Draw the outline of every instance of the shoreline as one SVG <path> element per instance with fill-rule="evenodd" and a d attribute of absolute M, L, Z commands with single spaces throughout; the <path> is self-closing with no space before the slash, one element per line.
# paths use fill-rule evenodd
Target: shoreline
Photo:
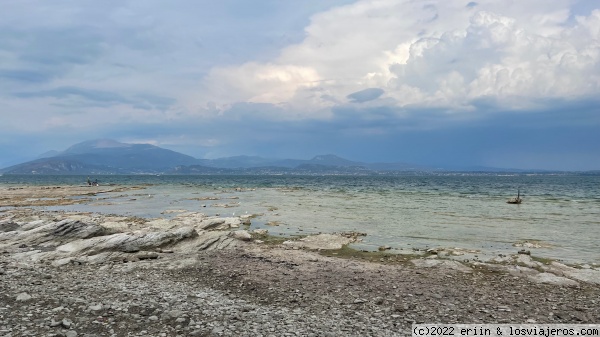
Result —
<path fill-rule="evenodd" d="M 14 190 L 22 195 L 19 208 L 0 210 L 0 336 L 79 336 L 83 335 L 132 336 L 212 336 L 302 335 L 325 336 L 408 336 L 411 323 L 600 323 L 600 267 L 575 268 L 553 261 L 539 261 L 526 254 L 503 256 L 496 264 L 473 261 L 466 263 L 446 258 L 443 251 L 421 256 L 389 254 L 385 251 L 366 253 L 350 249 L 346 245 L 359 237 L 357 233 L 311 235 L 295 239 L 273 238 L 264 230 L 246 231 L 251 217 L 212 217 L 192 212 L 178 214 L 170 219 L 146 219 L 91 213 L 31 210 L 25 204 L 53 196 L 82 195 L 86 190 L 35 187 L 28 191 Z"/>
<path fill-rule="evenodd" d="M 536 256 L 571 264 L 600 264 L 596 242 L 600 242 L 596 229 L 597 219 L 591 215 L 600 211 L 593 199 L 578 200 L 569 188 L 562 189 L 560 200 L 542 196 L 530 197 L 524 205 L 507 205 L 500 195 L 503 191 L 494 188 L 494 184 L 483 185 L 479 191 L 475 180 L 467 182 L 461 189 L 449 188 L 455 180 L 443 183 L 432 181 L 432 188 L 414 187 L 414 182 L 401 180 L 391 185 L 401 184 L 402 188 L 376 184 L 371 191 L 365 184 L 369 181 L 360 181 L 360 188 L 353 189 L 350 181 L 342 180 L 339 186 L 326 182 L 310 181 L 304 186 L 301 181 L 238 180 L 218 179 L 210 181 L 194 178 L 150 184 L 144 179 L 135 184 L 127 179 L 114 180 L 128 187 L 137 186 L 144 189 L 119 192 L 98 193 L 94 196 L 80 195 L 81 202 L 71 205 L 39 206 L 49 210 L 64 210 L 110 214 L 124 214 L 146 218 L 173 217 L 173 210 L 186 210 L 215 215 L 256 214 L 250 229 L 265 228 L 275 235 L 302 235 L 343 231 L 360 231 L 368 234 L 362 242 L 351 244 L 354 248 L 374 251 L 383 246 L 388 246 L 396 253 L 412 253 L 419 250 L 446 249 L 441 253 L 460 260 L 490 260 L 502 254 L 509 255 L 521 249 L 516 246 L 524 244 Z M 61 186 L 61 182 L 46 178 L 39 181 Z M 539 188 L 562 188 L 566 186 L 550 184 Z M 99 189 L 80 186 L 86 192 Z"/>

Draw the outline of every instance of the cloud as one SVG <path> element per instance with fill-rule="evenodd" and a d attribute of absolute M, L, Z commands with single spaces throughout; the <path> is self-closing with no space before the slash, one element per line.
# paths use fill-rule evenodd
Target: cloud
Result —
<path fill-rule="evenodd" d="M 70 104 L 78 108 L 90 106 L 111 106 L 123 104 L 130 105 L 137 108 L 166 110 L 175 103 L 174 99 L 170 98 L 145 94 L 137 94 L 130 98 L 128 98 L 118 93 L 109 91 L 88 89 L 73 87 L 58 87 L 53 89 L 28 92 L 20 92 L 12 94 L 16 97 L 25 99 L 50 97 L 64 103 L 70 99 Z"/>
<path fill-rule="evenodd" d="M 30 83 L 41 83 L 49 81 L 53 76 L 50 74 L 44 72 L 28 70 L 20 69 L 14 70 L 0 70 L 0 78 L 11 81 Z"/>
<path fill-rule="evenodd" d="M 13 94 L 17 97 L 23 98 L 46 97 L 51 97 L 61 99 L 74 96 L 82 98 L 89 101 L 108 103 L 130 103 L 131 101 L 116 93 L 106 91 L 94 90 L 86 90 L 81 88 L 69 87 L 60 87 L 58 88 L 35 92 L 24 92 Z"/>
<path fill-rule="evenodd" d="M 5 147 L 18 140 L 38 149 L 47 145 L 59 149 L 88 138 L 114 138 L 122 140 L 147 141 L 196 155 L 279 154 L 283 157 L 307 157 L 324 152 L 369 157 L 379 156 L 433 163 L 437 160 L 497 163 L 486 150 L 529 166 L 510 152 L 518 145 L 514 139 L 524 142 L 522 158 L 530 153 L 552 154 L 552 134 L 564 135 L 561 144 L 583 148 L 590 158 L 587 165 L 598 161 L 598 139 L 589 131 L 600 126 L 597 95 L 600 90 L 600 5 L 587 0 L 469 1 L 356 0 L 240 2 L 233 0 L 214 2 L 181 1 L 167 5 L 163 1 L 48 2 L 36 0 L 7 2 L 0 13 L 0 143 Z M 565 138 L 570 132 L 587 136 L 577 138 L 583 145 Z M 459 154 L 452 149 L 462 149 L 469 153 Z"/>
<path fill-rule="evenodd" d="M 352 94 L 378 87 L 385 92 L 390 104 L 396 107 L 419 106 L 426 108 L 435 106 L 456 112 L 474 111 L 474 103 L 486 97 L 496 97 L 497 109 L 528 109 L 542 97 L 567 98 L 591 96 L 600 91 L 600 34 L 598 28 L 600 9 L 572 20 L 570 12 L 571 1 L 533 1 L 512 3 L 509 7 L 490 0 L 476 3 L 465 1 L 419 3 L 410 1 L 369 1 L 365 0 L 332 9 L 312 17 L 310 25 L 305 28 L 306 36 L 302 42 L 283 48 L 279 56 L 268 63 L 254 62 L 215 68 L 205 82 L 207 95 L 224 108 L 235 102 L 242 101 L 269 103 L 303 109 L 306 118 L 314 118 L 314 111 L 331 108 L 346 97 L 359 101 Z"/>
<path fill-rule="evenodd" d="M 370 101 L 378 98 L 386 92 L 382 89 L 378 88 L 368 88 L 348 95 L 347 98 L 351 100 L 351 102 L 356 103 L 360 103 Z"/>

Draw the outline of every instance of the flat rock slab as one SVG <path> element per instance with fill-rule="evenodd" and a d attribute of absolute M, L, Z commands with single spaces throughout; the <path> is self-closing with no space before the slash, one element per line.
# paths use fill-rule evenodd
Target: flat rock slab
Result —
<path fill-rule="evenodd" d="M 461 263 L 456 261 L 447 260 L 431 259 L 414 259 L 410 261 L 416 266 L 423 268 L 434 268 L 432 267 L 439 268 L 450 269 L 459 271 L 464 272 L 472 272 L 472 269 Z"/>
<path fill-rule="evenodd" d="M 561 277 L 551 273 L 538 273 L 540 274 L 526 276 L 527 278 L 537 283 L 541 283 L 557 285 L 564 286 L 577 286 L 580 284 L 573 280 L 563 277 Z"/>
<path fill-rule="evenodd" d="M 169 244 L 173 244 L 179 241 L 197 236 L 197 232 L 193 228 L 185 227 L 173 231 L 155 232 L 147 232 L 121 233 L 88 239 L 82 240 L 76 240 L 61 246 L 57 247 L 57 251 L 68 253 L 84 253 L 88 255 L 93 255 L 105 251 L 124 251 L 127 247 L 130 251 L 134 246 L 140 250 L 145 250 L 154 249 Z"/>
<path fill-rule="evenodd" d="M 330 250 L 341 249 L 343 246 L 355 241 L 351 238 L 345 237 L 341 235 L 329 234 L 320 234 L 316 235 L 310 236 L 304 238 L 292 241 L 292 240 L 281 243 L 286 247 L 301 249 L 309 249 L 316 250 L 320 249 L 325 250 Z"/>
<path fill-rule="evenodd" d="M 565 276 L 569 278 L 588 283 L 596 284 L 600 284 L 600 270 L 592 269 L 583 269 L 575 268 L 562 264 L 558 262 L 552 262 L 549 267 L 547 271 L 555 274 Z"/>

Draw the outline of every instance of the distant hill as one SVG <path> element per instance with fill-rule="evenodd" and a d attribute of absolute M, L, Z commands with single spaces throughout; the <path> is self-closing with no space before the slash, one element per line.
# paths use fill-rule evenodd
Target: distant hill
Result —
<path fill-rule="evenodd" d="M 86 174 L 125 174 L 148 173 L 160 173 L 179 165 L 194 165 L 199 162 L 196 158 L 148 144 L 132 144 L 122 143 L 111 140 L 102 139 L 83 142 L 72 146 L 65 151 L 56 153 L 52 156 L 38 159 L 13 166 L 3 169 L 2 172 L 8 174 L 73 174 L 77 173 Z"/>
<path fill-rule="evenodd" d="M 405 171 L 432 170 L 427 168 L 403 163 L 365 163 L 348 160 L 332 154 L 314 156 L 311 160 L 285 159 L 271 159 L 254 156 L 241 156 L 213 159 L 197 159 L 187 155 L 148 144 L 128 144 L 109 139 L 98 139 L 82 142 L 74 145 L 63 151 L 51 151 L 40 155 L 37 159 L 2 169 L 0 173 L 7 174 L 191 174 L 367 174 L 379 171 Z"/>

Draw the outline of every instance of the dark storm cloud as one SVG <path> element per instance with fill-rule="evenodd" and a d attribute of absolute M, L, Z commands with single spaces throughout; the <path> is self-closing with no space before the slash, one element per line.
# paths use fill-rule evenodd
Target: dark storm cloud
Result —
<path fill-rule="evenodd" d="M 374 100 L 378 98 L 382 95 L 383 95 L 385 91 L 383 89 L 379 88 L 368 88 L 348 95 L 347 98 L 351 100 L 351 102 L 356 103 L 360 103 L 369 101 Z"/>

